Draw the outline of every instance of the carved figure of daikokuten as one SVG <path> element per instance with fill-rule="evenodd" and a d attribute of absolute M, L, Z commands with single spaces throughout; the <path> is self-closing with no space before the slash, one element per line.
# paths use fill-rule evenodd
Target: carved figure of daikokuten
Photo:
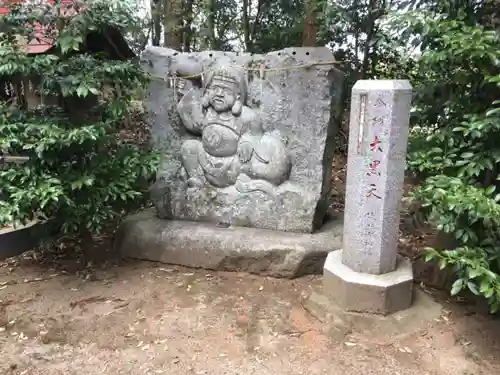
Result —
<path fill-rule="evenodd" d="M 181 156 L 188 187 L 194 188 L 203 186 L 206 182 L 218 188 L 222 188 L 234 185 L 242 187 L 247 191 L 252 190 L 267 191 L 288 179 L 291 167 L 290 159 L 285 145 L 278 134 L 264 131 L 258 113 L 246 105 L 248 91 L 245 71 L 233 65 L 220 63 L 205 75 L 202 90 L 197 96 L 186 94 L 179 103 L 178 109 L 185 128 L 192 134 L 201 136 L 201 138 L 185 140 L 181 148 Z"/>

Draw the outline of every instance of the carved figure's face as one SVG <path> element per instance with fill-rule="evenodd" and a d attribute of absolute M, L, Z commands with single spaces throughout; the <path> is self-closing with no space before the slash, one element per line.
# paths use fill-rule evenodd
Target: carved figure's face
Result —
<path fill-rule="evenodd" d="M 227 78 L 219 77 L 214 77 L 211 83 L 207 89 L 207 93 L 209 100 L 210 105 L 218 112 L 223 112 L 231 110 L 234 104 L 237 99 L 237 87 L 236 82 L 230 82 Z"/>

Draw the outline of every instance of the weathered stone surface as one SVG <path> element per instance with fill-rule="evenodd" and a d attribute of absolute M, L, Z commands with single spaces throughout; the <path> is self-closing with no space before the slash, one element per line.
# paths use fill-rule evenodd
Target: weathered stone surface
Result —
<path fill-rule="evenodd" d="M 347 311 L 381 314 L 385 315 L 409 308 L 412 301 L 413 275 L 411 261 L 402 257 L 398 257 L 397 267 L 394 271 L 380 275 L 361 273 L 354 271 L 342 263 L 342 249 L 329 253 L 324 265 L 323 282 L 325 294 L 336 304 Z"/>
<path fill-rule="evenodd" d="M 312 292 L 303 293 L 301 297 L 301 304 L 309 313 L 322 322 L 328 323 L 329 327 L 328 333 L 331 338 L 333 335 L 336 340 L 342 340 L 345 336 L 350 334 L 354 331 L 368 335 L 383 335 L 386 337 L 412 334 L 426 327 L 442 316 L 443 311 L 442 306 L 423 291 L 415 288 L 413 292 L 413 302 L 411 308 L 398 311 L 389 315 L 359 313 L 346 310 L 340 306 L 333 303 L 329 297 L 325 295 L 321 286 L 314 288 Z"/>
<path fill-rule="evenodd" d="M 343 262 L 352 269 L 361 273 L 381 274 L 393 271 L 396 267 L 397 243 L 399 232 L 401 199 L 402 198 L 412 93 L 412 88 L 409 82 L 404 80 L 361 80 L 356 83 L 352 92 L 345 207 L 345 222 L 350 224 L 344 227 L 343 242 Z"/>
<path fill-rule="evenodd" d="M 381 314 L 385 315 L 409 308 L 412 302 L 413 271 L 411 262 L 397 255 L 397 244 L 407 142 L 408 136 L 412 89 L 408 80 L 381 81 L 358 81 L 354 86 L 352 94 L 344 221 L 349 224 L 344 227 L 343 236 L 343 249 L 329 254 L 324 266 L 323 282 L 325 293 L 333 303 L 348 311 Z"/>
<path fill-rule="evenodd" d="M 211 222 L 219 224 L 294 232 L 311 233 L 323 225 L 328 203 L 335 131 L 338 126 L 343 74 L 324 62 L 333 61 L 332 53 L 326 48 L 290 48 L 262 55 L 241 54 L 225 52 L 206 52 L 183 54 L 170 49 L 151 47 L 141 56 L 145 67 L 151 72 L 153 79 L 145 106 L 150 117 L 155 145 L 163 152 L 163 160 L 152 194 L 160 218 Z"/>
<path fill-rule="evenodd" d="M 321 273 L 327 253 L 340 247 L 341 241 L 342 224 L 337 220 L 328 221 L 319 231 L 313 234 L 291 233 L 252 228 L 239 227 L 221 228 L 213 223 L 167 220 L 158 218 L 154 210 L 150 209 L 130 217 L 124 221 L 117 232 L 115 243 L 116 249 L 124 256 L 133 258 L 206 269 L 232 271 L 243 271 L 277 277 L 295 277 L 306 274 L 316 274 Z"/>

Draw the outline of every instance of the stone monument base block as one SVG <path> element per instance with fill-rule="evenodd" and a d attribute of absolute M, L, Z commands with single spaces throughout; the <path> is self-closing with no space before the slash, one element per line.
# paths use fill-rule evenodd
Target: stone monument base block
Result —
<path fill-rule="evenodd" d="M 310 234 L 283 232 L 243 227 L 235 227 L 223 228 L 211 223 L 174 220 L 167 220 L 158 218 L 154 209 L 148 209 L 127 218 L 121 225 L 116 233 L 115 248 L 123 256 L 137 259 L 153 261 L 190 267 L 224 271 L 240 271 L 277 277 L 292 278 L 307 274 L 322 274 L 323 264 L 328 253 L 341 247 L 342 221 L 333 219 L 324 224 L 318 232 Z"/>
<path fill-rule="evenodd" d="M 410 307 L 412 302 L 413 275 L 411 262 L 399 256 L 396 270 L 385 274 L 377 275 L 356 272 L 342 263 L 342 249 L 328 254 L 324 267 L 323 280 L 323 285 L 325 293 L 333 302 L 346 311 L 387 315 Z"/>
<path fill-rule="evenodd" d="M 325 292 L 320 284 L 310 292 L 303 293 L 301 297 L 301 304 L 310 314 L 322 322 L 329 325 L 328 334 L 335 341 L 340 340 L 345 341 L 345 336 L 354 332 L 361 333 L 365 335 L 380 335 L 388 337 L 393 336 L 405 336 L 425 329 L 437 319 L 441 318 L 443 311 L 442 306 L 426 293 L 418 288 L 414 288 L 413 293 L 413 302 L 410 308 L 386 315 L 351 312 L 333 303 Z"/>

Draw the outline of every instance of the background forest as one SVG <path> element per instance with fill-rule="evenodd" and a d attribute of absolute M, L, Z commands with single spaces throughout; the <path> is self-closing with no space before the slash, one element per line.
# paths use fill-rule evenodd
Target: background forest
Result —
<path fill-rule="evenodd" d="M 85 20 L 58 39 L 63 52 L 78 50 L 79 36 L 105 22 L 123 30 L 136 53 L 140 53 L 147 45 L 165 46 L 186 52 L 210 49 L 261 53 L 292 46 L 327 46 L 333 49 L 339 68 L 347 74 L 348 90 L 357 79 L 409 79 L 415 89 L 407 172 L 414 175 L 421 184 L 410 196 L 417 204 L 421 222 L 437 228 L 449 238 L 446 249 L 426 249 L 426 259 L 435 258 L 442 268 L 452 266 L 455 277 L 451 293 L 456 294 L 465 289 L 487 299 L 493 311 L 497 311 L 500 303 L 500 141 L 500 0 L 418 0 L 400 1 L 378 0 L 182 0 L 116 0 L 95 2 L 94 12 L 86 12 Z M 76 132 L 82 139 L 63 137 L 59 127 L 43 134 L 48 151 L 58 147 L 72 147 L 72 141 L 90 145 L 85 155 L 99 155 L 110 164 L 102 170 L 99 179 L 92 177 L 94 166 L 76 176 L 72 169 L 72 183 L 63 188 L 60 178 L 44 185 L 22 185 L 33 173 L 6 170 L 0 173 L 0 195 L 15 197 L 14 204 L 2 202 L 0 209 L 1 224 L 17 219 L 25 219 L 35 211 L 32 203 L 44 196 L 45 205 L 35 209 L 53 218 L 55 213 L 79 207 L 71 226 L 60 224 L 64 230 L 88 235 L 102 229 L 101 221 L 115 216 L 110 201 L 136 199 L 141 188 L 134 186 L 138 180 L 147 178 L 154 168 L 154 163 L 136 150 L 123 154 L 122 164 L 111 165 L 106 152 L 98 153 L 100 141 L 106 136 L 101 127 L 95 128 L 88 125 Z M 130 79 L 141 83 L 144 79 L 131 63 L 123 63 L 116 69 L 80 58 L 58 56 L 59 66 L 53 60 L 30 62 L 13 59 L 14 51 L 3 42 L 0 57 L 0 74 L 27 72 L 26 64 L 49 77 L 56 65 L 68 70 L 72 63 L 81 64 L 70 72 L 76 78 L 86 63 L 103 70 L 93 81 L 75 79 L 71 94 L 84 96 L 100 92 L 99 80 L 122 86 L 123 100 L 129 100 L 133 88 Z M 42 137 L 26 132 L 26 123 L 13 125 L 11 112 L 2 117 L 0 140 L 3 149 L 19 148 L 37 155 L 31 170 L 43 171 L 43 176 L 55 176 L 47 157 L 60 157 L 45 150 L 33 150 L 24 146 L 37 143 L 31 137 Z M 124 166 L 141 172 L 128 171 L 129 180 L 121 184 L 113 174 Z M 97 198 L 88 206 L 73 198 L 82 194 L 82 188 Z M 27 20 L 21 11 L 9 16 L 9 24 L 21 26 Z M 115 96 L 111 113 L 116 118 L 122 116 L 126 106 L 116 107 L 121 98 Z M 63 89 L 62 69 L 46 89 Z M 112 194 L 102 195 L 107 182 L 114 181 Z M 111 205 L 108 212 L 99 206 L 104 200 Z M 114 122 L 107 117 L 99 120 L 109 127 Z M 143 160 L 131 165 L 130 160 Z"/>

